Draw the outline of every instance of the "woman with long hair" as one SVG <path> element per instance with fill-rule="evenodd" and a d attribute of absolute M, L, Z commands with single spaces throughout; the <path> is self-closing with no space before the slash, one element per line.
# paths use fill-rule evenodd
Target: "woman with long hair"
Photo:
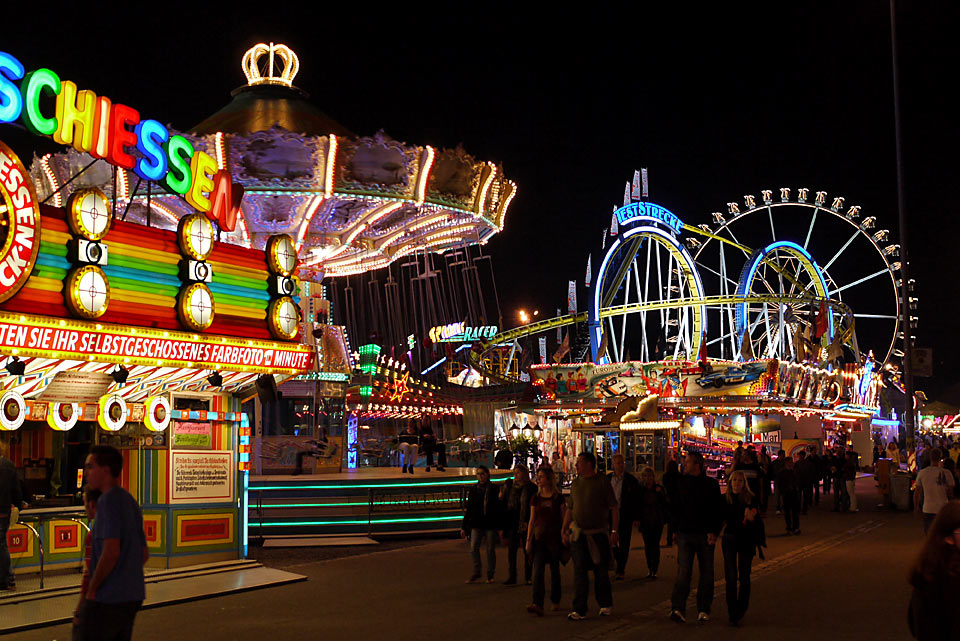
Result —
<path fill-rule="evenodd" d="M 527 529 L 526 552 L 533 560 L 533 601 L 526 610 L 541 617 L 544 613 L 545 581 L 545 567 L 549 562 L 551 573 L 551 588 L 550 597 L 553 611 L 558 610 L 561 596 L 560 562 L 562 547 L 561 533 L 563 517 L 563 498 L 557 486 L 554 470 L 548 466 L 541 466 L 537 473 L 538 491 L 532 498 L 530 506 L 530 519 Z"/>
<path fill-rule="evenodd" d="M 939 511 L 930 528 L 923 546 L 908 576 L 908 581 L 914 587 L 908 611 L 908 622 L 912 635 L 920 641 L 960 639 L 960 610 L 956 596 L 960 590 L 960 501 L 950 501 Z"/>
<path fill-rule="evenodd" d="M 722 549 L 724 560 L 726 588 L 726 600 L 730 625 L 737 626 L 748 609 L 751 586 L 750 576 L 753 557 L 758 546 L 764 542 L 762 521 L 758 513 L 758 499 L 750 489 L 743 471 L 738 470 L 733 472 L 729 478 L 723 502 L 723 520 L 725 525 L 722 536 Z"/>

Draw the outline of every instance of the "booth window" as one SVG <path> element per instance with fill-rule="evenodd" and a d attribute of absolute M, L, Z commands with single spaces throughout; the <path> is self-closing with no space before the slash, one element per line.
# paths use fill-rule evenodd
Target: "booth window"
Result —
<path fill-rule="evenodd" d="M 313 436 L 314 432 L 315 418 L 314 402 L 312 397 L 280 397 L 274 402 L 262 404 L 262 410 L 261 423 L 263 436 Z"/>

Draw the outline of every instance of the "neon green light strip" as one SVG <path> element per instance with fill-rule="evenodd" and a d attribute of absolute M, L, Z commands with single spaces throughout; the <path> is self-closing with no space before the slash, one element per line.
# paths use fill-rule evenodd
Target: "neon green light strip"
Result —
<path fill-rule="evenodd" d="M 404 523 L 427 522 L 450 521 L 461 521 L 463 518 L 461 514 L 456 516 L 430 517 L 391 519 L 358 520 L 344 521 L 310 521 L 282 522 L 278 521 L 257 523 L 250 522 L 250 528 L 259 527 L 279 527 L 302 526 L 339 525 L 359 525 L 387 523 Z"/>

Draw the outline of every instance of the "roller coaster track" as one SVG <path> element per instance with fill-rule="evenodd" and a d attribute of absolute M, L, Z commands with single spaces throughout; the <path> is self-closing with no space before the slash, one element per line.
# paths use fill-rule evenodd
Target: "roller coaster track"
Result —
<path fill-rule="evenodd" d="M 797 304 L 802 303 L 819 306 L 824 301 L 832 310 L 842 314 L 844 329 L 837 338 L 844 344 L 853 336 L 855 328 L 855 317 L 850 307 L 843 303 L 835 300 L 806 296 L 780 296 L 770 295 L 737 296 L 733 295 L 678 299 L 666 301 L 656 301 L 618 306 L 607 307 L 600 310 L 600 318 L 617 317 L 628 314 L 679 307 L 703 306 L 714 307 L 725 305 L 763 303 L 790 303 Z M 482 364 L 488 353 L 497 346 L 510 343 L 520 339 L 577 323 L 587 322 L 588 316 L 587 311 L 540 321 L 502 332 L 486 343 L 482 343 L 480 353 L 470 352 L 471 365 L 483 375 L 502 383 L 516 383 L 517 379 L 490 370 Z"/>

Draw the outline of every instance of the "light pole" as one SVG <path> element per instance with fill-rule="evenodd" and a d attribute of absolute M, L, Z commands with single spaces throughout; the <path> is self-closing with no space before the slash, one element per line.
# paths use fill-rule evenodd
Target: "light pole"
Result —
<path fill-rule="evenodd" d="M 908 229 L 905 208 L 901 135 L 898 71 L 898 56 L 896 32 L 896 9 L 895 0 L 890 0 L 891 51 L 892 55 L 892 79 L 893 85 L 897 189 L 901 262 L 900 311 L 904 334 L 903 379 L 905 391 L 905 416 L 906 448 L 909 453 L 915 451 L 915 430 L 914 389 L 912 365 L 913 342 L 909 303 L 911 286 L 910 277 L 910 266 L 908 250 Z"/>

